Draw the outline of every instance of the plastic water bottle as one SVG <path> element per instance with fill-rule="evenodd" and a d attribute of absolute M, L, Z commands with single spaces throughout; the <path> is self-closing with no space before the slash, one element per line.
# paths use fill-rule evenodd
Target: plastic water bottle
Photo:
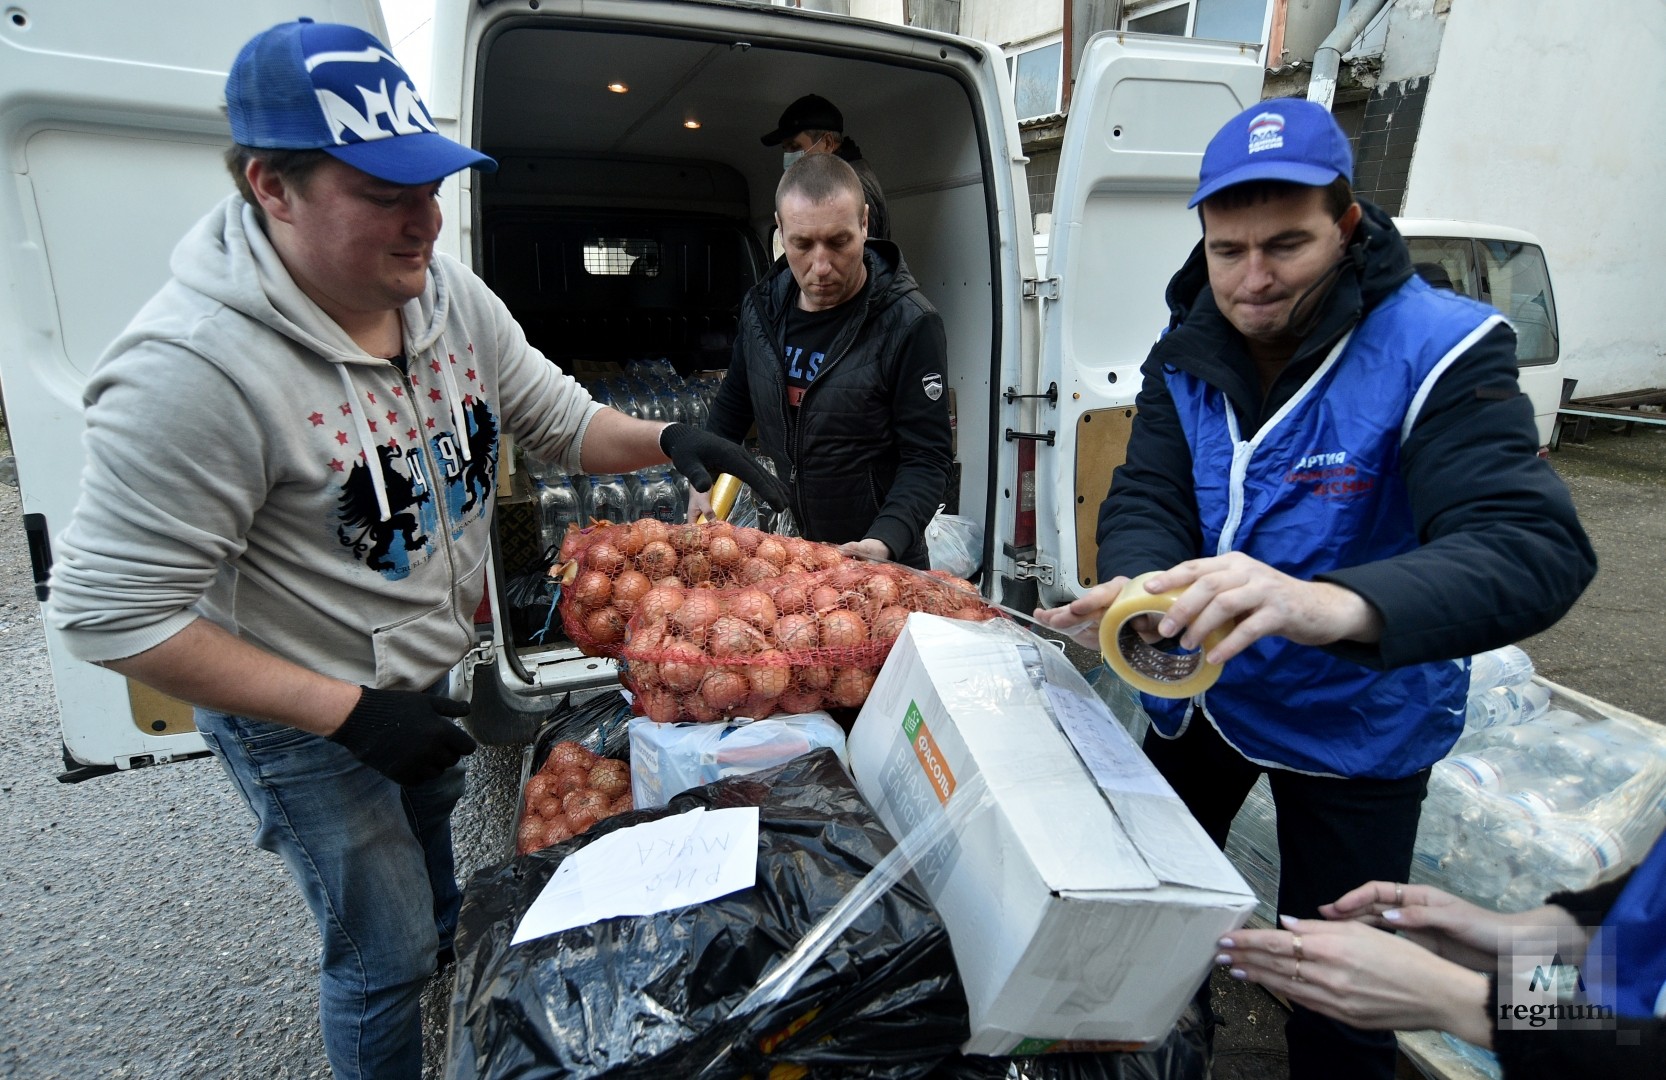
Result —
<path fill-rule="evenodd" d="M 1473 691 L 1468 699 L 1465 724 L 1466 731 L 1475 731 L 1492 727 L 1522 724 L 1544 714 L 1550 707 L 1550 692 L 1548 688 L 1537 683 L 1527 682 L 1517 684 L 1496 686 L 1485 690 Z"/>
<path fill-rule="evenodd" d="M 570 480 L 563 476 L 552 481 L 536 480 L 535 485 L 540 525 L 540 540 L 544 551 L 549 552 L 559 548 L 570 524 L 580 521 L 580 508 L 577 494 Z"/>
<path fill-rule="evenodd" d="M 686 498 L 681 496 L 671 470 L 667 468 L 646 471 L 639 497 L 639 518 L 653 518 L 674 524 L 686 520 L 687 510 Z"/>
<path fill-rule="evenodd" d="M 592 477 L 590 514 L 593 518 L 614 523 L 623 523 L 631 520 L 634 509 L 627 478 L 620 474 L 605 474 Z"/>
<path fill-rule="evenodd" d="M 1524 651 L 1512 645 L 1474 655 L 1471 660 L 1470 683 L 1471 694 L 1496 687 L 1513 685 L 1528 681 L 1534 673 L 1532 661 Z"/>

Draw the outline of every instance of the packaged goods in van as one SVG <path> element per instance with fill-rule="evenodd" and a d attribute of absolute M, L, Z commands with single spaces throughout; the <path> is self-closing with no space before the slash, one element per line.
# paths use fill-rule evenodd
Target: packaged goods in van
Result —
<path fill-rule="evenodd" d="M 1256 902 L 1248 887 L 1064 654 L 1005 619 L 976 624 L 911 614 L 848 738 L 849 761 L 858 788 L 905 847 L 916 832 L 949 821 L 948 833 L 914 868 L 945 921 L 967 994 L 972 1034 L 964 1052 L 994 1055 L 1070 1049 L 1083 1042 L 1145 1044 L 1166 1036 L 1210 967 L 1217 937 L 1240 924 Z"/>
<path fill-rule="evenodd" d="M 718 724 L 662 724 L 645 717 L 635 717 L 630 721 L 631 788 L 635 807 L 645 809 L 663 806 L 672 795 L 729 777 L 759 771 L 784 763 L 819 748 L 832 749 L 843 763 L 845 756 L 845 733 L 827 712 L 813 712 Z"/>
<path fill-rule="evenodd" d="M 634 812 L 554 847 L 476 874 L 465 889 L 456 938 L 458 965 L 451 1009 L 447 1075 L 462 1080 L 520 1077 L 704 1077 L 856 1075 L 903 1080 L 926 1077 L 966 1036 L 965 1001 L 942 923 L 912 876 L 875 895 L 864 915 L 828 941 L 809 935 L 896 846 L 854 788 L 833 751 L 824 748 L 776 768 L 681 793 L 663 810 Z M 756 884 L 751 888 L 654 914 L 611 918 L 510 945 L 516 926 L 567 857 L 603 834 L 683 812 L 746 806 L 758 807 Z M 779 997 L 737 1017 L 753 990 L 786 958 L 807 954 L 812 961 Z"/>

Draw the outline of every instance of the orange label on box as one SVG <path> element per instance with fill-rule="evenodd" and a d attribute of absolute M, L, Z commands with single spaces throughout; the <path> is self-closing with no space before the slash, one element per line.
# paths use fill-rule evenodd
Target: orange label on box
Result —
<path fill-rule="evenodd" d="M 915 702 L 911 701 L 902 725 L 929 781 L 940 802 L 946 804 L 956 788 L 955 779 L 923 718 Z"/>

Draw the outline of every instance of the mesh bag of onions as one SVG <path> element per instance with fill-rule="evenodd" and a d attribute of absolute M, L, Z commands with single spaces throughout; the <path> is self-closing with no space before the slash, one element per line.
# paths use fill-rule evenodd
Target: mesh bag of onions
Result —
<path fill-rule="evenodd" d="M 517 854 L 526 854 L 563 841 L 586 831 L 593 823 L 632 809 L 631 783 L 628 763 L 622 760 L 598 755 L 574 740 L 563 740 L 552 744 L 540 768 L 529 777 L 522 793 L 522 807 L 517 829 Z"/>
<path fill-rule="evenodd" d="M 980 622 L 997 615 L 966 581 L 841 557 L 841 561 L 827 569 L 794 571 L 748 584 L 723 588 L 691 588 L 672 582 L 656 585 L 640 598 L 627 626 L 622 680 L 632 693 L 637 712 L 659 722 L 712 722 L 739 716 L 762 718 L 775 714 L 861 707 L 910 612 L 924 612 Z"/>

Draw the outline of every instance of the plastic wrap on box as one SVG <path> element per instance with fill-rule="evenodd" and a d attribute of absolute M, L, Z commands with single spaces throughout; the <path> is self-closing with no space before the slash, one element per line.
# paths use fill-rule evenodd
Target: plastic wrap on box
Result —
<path fill-rule="evenodd" d="M 1514 912 L 1538 906 L 1550 892 L 1585 889 L 1618 876 L 1641 860 L 1666 825 L 1666 729 L 1561 686 L 1536 679 L 1524 652 L 1510 647 L 1474 657 L 1465 729 L 1448 756 L 1434 766 L 1421 817 L 1410 877 L 1491 908 Z M 1258 896 L 1257 918 L 1271 922 L 1276 904 L 1278 864 L 1275 814 L 1265 776 L 1255 785 L 1233 824 L 1226 851 Z"/>
<path fill-rule="evenodd" d="M 845 733 L 825 711 L 801 714 L 782 714 L 762 719 L 713 724 L 683 723 L 660 724 L 645 717 L 633 717 L 629 729 L 634 807 L 644 809 L 665 805 L 670 797 L 688 789 L 782 764 L 796 757 L 822 747 L 833 750 L 843 763 L 845 759 Z"/>
<path fill-rule="evenodd" d="M 663 809 L 620 814 L 565 843 L 474 875 L 465 892 L 457 936 L 458 967 L 451 1005 L 448 1075 L 455 1078 L 586 1077 L 763 1077 L 779 1066 L 801 1076 L 923 1077 L 967 1037 L 965 1002 L 943 925 L 912 878 L 863 888 L 895 848 L 830 750 L 820 750 L 779 767 L 683 793 Z M 709 902 L 648 916 L 610 919 L 509 946 L 515 927 L 565 857 L 597 838 L 633 824 L 699 808 L 759 807 L 758 884 Z M 821 921 L 842 910 L 852 920 Z"/>

